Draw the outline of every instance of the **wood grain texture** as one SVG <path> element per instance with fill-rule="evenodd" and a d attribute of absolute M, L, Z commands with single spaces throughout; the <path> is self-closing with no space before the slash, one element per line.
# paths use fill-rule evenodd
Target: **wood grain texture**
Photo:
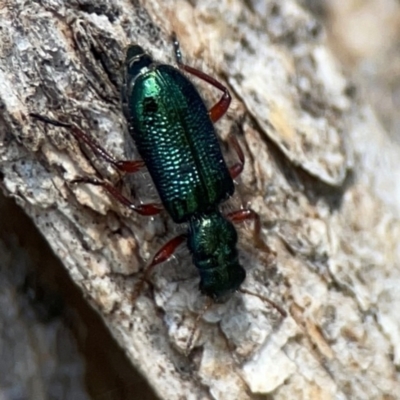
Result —
<path fill-rule="evenodd" d="M 325 45 L 322 27 L 293 1 L 147 1 L 60 1 L 44 0 L 39 3 L 4 2 L 1 12 L 0 98 L 2 111 L 0 122 L 0 167 L 3 190 L 26 210 L 134 364 L 144 374 L 160 397 L 168 399 L 254 399 L 269 395 L 276 399 L 375 399 L 396 397 L 400 390 L 398 368 L 400 361 L 400 320 L 395 306 L 400 300 L 399 236 L 400 224 L 399 148 L 387 136 L 373 113 L 343 75 Z M 98 188 L 68 183 L 78 176 L 97 175 L 116 182 L 119 176 L 78 144 L 66 131 L 30 120 L 29 111 L 59 118 L 67 118 L 89 132 L 112 153 L 123 158 L 132 157 L 130 147 L 125 144 L 127 127 L 120 108 L 121 65 L 127 43 L 138 43 L 161 62 L 172 63 L 171 31 L 177 32 L 186 61 L 229 84 L 234 100 L 228 116 L 216 125 L 222 141 L 231 133 L 236 134 L 246 154 L 246 166 L 227 211 L 249 203 L 261 215 L 263 239 L 277 255 L 265 254 L 254 246 L 250 227 L 239 227 L 242 262 L 249 274 L 244 287 L 275 300 L 291 314 L 285 319 L 258 298 L 239 293 L 226 304 L 213 306 L 203 317 L 196 332 L 193 351 L 186 357 L 186 345 L 204 301 L 197 290 L 198 276 L 185 250 L 178 254 L 175 260 L 153 271 L 152 284 L 133 305 L 130 298 L 139 274 L 128 277 L 112 275 L 137 273 L 160 245 L 179 231 L 166 214 L 150 220 L 130 214 Z M 146 173 L 132 178 L 134 200 L 154 197 Z M 209 105 L 217 94 L 198 82 Z"/>

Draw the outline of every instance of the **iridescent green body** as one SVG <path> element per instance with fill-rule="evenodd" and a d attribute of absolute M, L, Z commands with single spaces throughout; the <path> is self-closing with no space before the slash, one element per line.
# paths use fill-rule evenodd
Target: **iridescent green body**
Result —
<path fill-rule="evenodd" d="M 135 63 L 127 72 L 130 79 L 127 95 L 130 125 L 135 142 L 156 186 L 164 206 L 175 223 L 185 222 L 193 215 L 209 211 L 233 193 L 234 186 L 221 152 L 214 128 L 202 99 L 194 86 L 181 72 L 171 66 L 151 63 L 145 71 L 140 63 L 141 68 L 138 72 Z"/>
<path fill-rule="evenodd" d="M 194 85 L 177 69 L 171 66 L 156 63 L 138 46 L 131 46 L 127 53 L 125 77 L 125 88 L 122 95 L 125 113 L 129 123 L 130 132 L 147 167 L 165 208 L 176 223 L 188 222 L 189 226 L 188 237 L 188 246 L 192 254 L 194 263 L 199 270 L 201 278 L 200 290 L 218 301 L 238 288 L 245 278 L 245 272 L 238 262 L 237 243 L 237 233 L 232 223 L 222 216 L 218 209 L 220 203 L 233 194 L 234 184 L 224 160 L 216 134 L 206 106 Z"/>
<path fill-rule="evenodd" d="M 200 286 L 201 292 L 206 294 L 215 299 L 223 301 L 226 296 L 237 290 L 246 277 L 245 271 L 239 263 L 236 246 L 238 238 L 236 231 L 232 223 L 222 216 L 217 210 L 209 214 L 202 214 L 190 220 L 188 240 L 188 248 L 192 252 L 194 264 L 198 269 L 201 277 Z"/>

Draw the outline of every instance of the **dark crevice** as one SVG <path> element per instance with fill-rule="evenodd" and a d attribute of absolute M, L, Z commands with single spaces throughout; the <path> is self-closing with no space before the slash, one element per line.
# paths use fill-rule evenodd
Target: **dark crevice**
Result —
<path fill-rule="evenodd" d="M 134 368 L 112 336 L 96 311 L 90 307 L 79 288 L 75 285 L 64 267 L 52 251 L 46 241 L 30 219 L 13 200 L 5 197 L 0 192 L 0 212 L 2 229 L 0 233 L 0 239 L 7 244 L 11 237 L 17 237 L 19 244 L 28 254 L 32 262 L 32 269 L 27 271 L 22 285 L 16 289 L 26 298 L 38 320 L 43 323 L 47 323 L 57 318 L 62 320 L 66 330 L 70 330 L 75 338 L 78 348 L 85 360 L 86 366 L 85 379 L 88 393 L 93 400 L 128 399 L 139 398 L 145 400 L 157 400 L 156 395 L 141 376 Z"/>

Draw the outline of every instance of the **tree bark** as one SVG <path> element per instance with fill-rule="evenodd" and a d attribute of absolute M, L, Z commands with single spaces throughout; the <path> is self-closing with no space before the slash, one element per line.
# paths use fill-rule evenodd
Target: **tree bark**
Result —
<path fill-rule="evenodd" d="M 35 222 L 93 307 L 97 310 L 134 365 L 141 371 L 162 399 L 253 399 L 269 395 L 276 399 L 343 398 L 360 399 L 391 398 L 400 393 L 398 370 L 400 359 L 400 322 L 395 305 L 400 300 L 399 235 L 399 148 L 389 140 L 372 111 L 340 71 L 325 46 L 322 27 L 292 0 L 256 2 L 226 1 L 83 1 L 26 3 L 18 0 L 1 8 L 2 40 L 0 63 L 0 96 L 2 108 L 0 138 L 0 168 L 4 193 L 15 198 Z M 244 150 L 247 161 L 232 200 L 221 208 L 229 211 L 248 204 L 261 215 L 262 239 L 273 251 L 273 255 L 256 248 L 250 227 L 238 227 L 242 263 L 249 274 L 243 287 L 277 302 L 289 312 L 286 319 L 258 297 L 237 292 L 227 303 L 214 305 L 195 323 L 205 304 L 197 288 L 199 278 L 186 250 L 177 254 L 175 260 L 154 269 L 150 286 L 132 303 L 133 290 L 145 263 L 163 243 L 184 228 L 174 225 L 165 213 L 150 220 L 125 210 L 98 187 L 71 184 L 72 179 L 82 176 L 103 177 L 118 184 L 119 175 L 82 146 L 63 128 L 56 128 L 29 118 L 29 111 L 72 122 L 90 134 L 115 156 L 124 159 L 132 157 L 127 145 L 127 124 L 122 115 L 119 97 L 124 49 L 129 43 L 137 43 L 162 63 L 174 63 L 170 38 L 172 31 L 177 33 L 186 62 L 216 77 L 229 87 L 234 100 L 228 115 L 215 126 L 223 143 L 231 133 L 235 134 Z M 137 202 L 155 197 L 148 174 L 139 174 L 126 182 L 123 190 Z M 219 94 L 196 80 L 210 106 Z M 186 348 L 196 324 L 192 351 L 187 356 Z M 235 160 L 227 150 L 227 162 Z"/>

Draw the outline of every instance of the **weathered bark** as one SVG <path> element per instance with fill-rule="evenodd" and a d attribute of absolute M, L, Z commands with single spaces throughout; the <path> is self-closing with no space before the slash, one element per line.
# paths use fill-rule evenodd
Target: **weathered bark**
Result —
<path fill-rule="evenodd" d="M 382 398 L 400 394 L 398 379 L 400 323 L 395 307 L 400 280 L 399 257 L 399 148 L 389 141 L 374 115 L 339 71 L 324 45 L 323 32 L 315 20 L 292 1 L 241 2 L 237 1 L 160 2 L 96 1 L 68 1 L 63 7 L 50 1 L 28 4 L 16 1 L 1 10 L 3 39 L 0 62 L 2 112 L 0 136 L 0 165 L 5 193 L 16 198 L 42 232 L 92 305 L 96 308 L 135 366 L 145 375 L 162 399 L 188 398 L 249 399 L 273 393 L 274 398 Z M 230 88 L 235 100 L 227 117 L 216 126 L 223 141 L 229 133 L 236 134 L 246 154 L 246 165 L 231 206 L 249 203 L 261 215 L 263 239 L 277 254 L 268 256 L 254 247 L 250 229 L 239 227 L 243 262 L 249 272 L 244 287 L 273 299 L 290 312 L 285 319 L 258 298 L 239 293 L 225 304 L 212 306 L 200 321 L 194 342 L 196 351 L 185 357 L 186 346 L 203 301 L 197 289 L 198 276 L 187 254 L 178 254 L 175 261 L 157 268 L 152 276 L 153 290 L 146 290 L 134 305 L 131 300 L 133 288 L 138 276 L 126 278 L 111 273 L 128 274 L 139 271 L 155 250 L 178 229 L 166 215 L 149 220 L 127 212 L 98 188 L 68 183 L 77 176 L 96 175 L 117 181 L 116 174 L 73 140 L 66 130 L 44 125 L 27 117 L 31 111 L 59 118 L 66 116 L 91 134 L 112 153 L 123 158 L 126 127 L 119 104 L 120 69 L 127 43 L 138 43 L 160 61 L 169 63 L 173 60 L 169 35 L 174 30 L 178 34 L 186 61 L 222 79 Z M 132 179 L 135 201 L 147 196 L 149 177 L 141 175 Z M 215 92 L 199 83 L 211 104 Z"/>

